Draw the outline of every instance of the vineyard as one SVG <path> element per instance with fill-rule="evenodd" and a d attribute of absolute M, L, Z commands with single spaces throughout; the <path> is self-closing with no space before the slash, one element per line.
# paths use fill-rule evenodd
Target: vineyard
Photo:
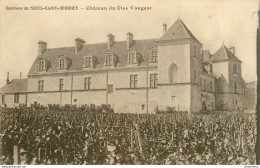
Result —
<path fill-rule="evenodd" d="M 85 108 L 77 109 L 55 108 L 53 107 L 48 109 L 36 108 L 9 109 L 7 108 L 1 108 L 1 164 L 13 164 L 14 160 L 14 146 L 20 147 L 21 164 L 96 164 L 100 165 L 107 164 L 131 164 L 166 165 L 171 164 L 175 165 L 190 164 L 255 164 L 256 121 L 255 120 L 255 114 L 246 114 L 235 112 L 213 112 L 206 114 L 193 114 L 189 115 L 185 113 L 157 114 L 115 114 L 108 108 Z"/>

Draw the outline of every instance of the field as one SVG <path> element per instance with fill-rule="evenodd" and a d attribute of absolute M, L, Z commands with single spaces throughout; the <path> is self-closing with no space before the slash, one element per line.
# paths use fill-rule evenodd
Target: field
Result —
<path fill-rule="evenodd" d="M 255 114 L 245 114 L 237 112 L 212 112 L 208 114 L 193 114 L 189 115 L 185 113 L 159 114 L 116 114 L 95 109 L 51 109 L 31 108 L 15 109 L 1 108 L 1 133 L 2 137 L 1 152 L 1 164 L 13 164 L 13 146 L 17 145 L 22 149 L 20 154 L 28 159 L 22 160 L 22 163 L 29 164 L 106 164 L 172 164 L 176 165 L 189 164 L 255 164 L 255 157 L 256 127 Z"/>

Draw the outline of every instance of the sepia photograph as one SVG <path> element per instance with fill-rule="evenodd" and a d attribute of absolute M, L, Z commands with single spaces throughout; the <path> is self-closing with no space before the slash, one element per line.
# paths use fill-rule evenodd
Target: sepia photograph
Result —
<path fill-rule="evenodd" d="M 145 165 L 260 165 L 260 104 L 256 102 L 258 98 L 257 89 L 257 73 L 260 78 L 260 63 L 257 67 L 257 62 L 260 58 L 260 0 L 254 0 L 141 0 L 0 0 L 0 165 Z"/>

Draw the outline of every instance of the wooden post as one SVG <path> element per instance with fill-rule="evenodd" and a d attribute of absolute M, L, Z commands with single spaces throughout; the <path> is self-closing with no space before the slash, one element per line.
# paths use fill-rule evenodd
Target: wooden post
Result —
<path fill-rule="evenodd" d="M 139 128 L 138 124 L 135 124 L 136 129 L 137 139 L 139 141 L 137 141 L 139 145 L 139 149 L 143 159 L 145 159 L 145 157 L 143 153 L 142 145 L 140 135 Z"/>
<path fill-rule="evenodd" d="M 257 60 L 256 58 L 257 62 L 257 101 L 256 112 L 257 130 L 257 136 L 255 149 L 256 155 L 256 165 L 260 165 L 260 11 L 258 11 L 258 18 L 259 18 L 258 22 L 257 37 Z M 260 4 L 259 7 L 260 9 Z"/>
<path fill-rule="evenodd" d="M 14 160 L 13 165 L 20 165 L 20 149 L 18 145 L 14 145 L 13 148 L 13 158 Z"/>
<path fill-rule="evenodd" d="M 38 159 L 41 163 L 42 161 L 42 157 L 43 159 L 42 153 L 43 155 L 42 148 L 38 148 Z"/>
<path fill-rule="evenodd" d="M 134 141 L 133 143 L 134 139 L 134 131 L 135 130 L 131 129 L 131 151 L 135 150 L 134 149 Z"/>

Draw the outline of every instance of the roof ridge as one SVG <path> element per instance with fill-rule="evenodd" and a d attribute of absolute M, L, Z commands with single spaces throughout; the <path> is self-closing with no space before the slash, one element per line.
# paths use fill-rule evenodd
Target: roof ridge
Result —
<path fill-rule="evenodd" d="M 66 46 L 68 47 L 63 47 L 49 48 L 46 50 L 57 49 L 72 48 L 76 47 L 74 46 Z M 93 45 L 103 44 L 107 44 L 107 42 L 96 42 L 98 43 L 94 43 L 84 44 L 84 46 Z M 154 40 L 154 41 L 159 39 L 157 38 L 153 38 L 151 39 L 135 39 L 132 41 L 142 41 L 146 40 L 146 41 L 150 40 Z M 122 42 L 126 42 L 128 40 L 122 40 L 118 41 L 113 41 L 116 43 Z"/>

